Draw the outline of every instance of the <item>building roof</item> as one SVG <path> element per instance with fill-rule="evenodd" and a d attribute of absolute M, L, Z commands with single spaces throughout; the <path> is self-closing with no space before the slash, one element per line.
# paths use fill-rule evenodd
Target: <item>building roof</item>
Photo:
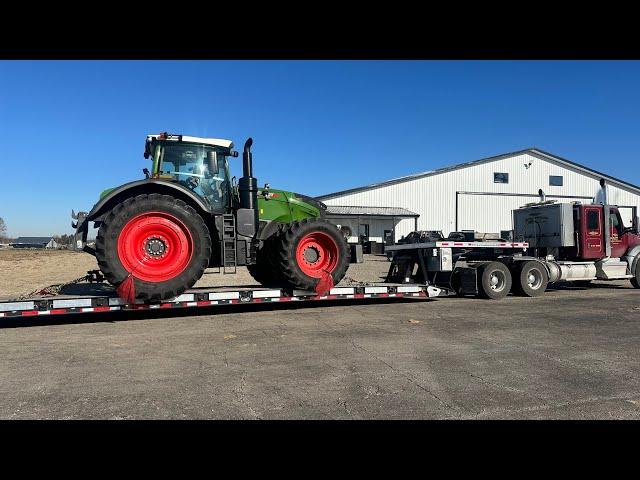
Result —
<path fill-rule="evenodd" d="M 635 185 L 620 179 L 605 174 L 585 166 L 539 149 L 534 147 L 490 157 L 458 164 L 433 170 L 405 176 L 381 182 L 327 194 L 315 197 L 319 200 L 324 200 L 381 187 L 397 184 L 447 172 L 515 156 L 524 154 L 528 154 L 541 159 L 565 165 L 591 175 L 597 176 L 604 179 L 609 182 L 633 190 L 640 195 L 640 186 Z"/>
<path fill-rule="evenodd" d="M 46 244 L 53 239 L 52 238 L 51 236 L 47 237 L 19 237 L 13 242 L 11 243 L 16 244 Z"/>
<path fill-rule="evenodd" d="M 358 206 L 341 206 L 327 205 L 326 215 L 359 215 L 399 217 L 418 217 L 420 215 L 404 208 L 394 207 L 380 207 Z"/>

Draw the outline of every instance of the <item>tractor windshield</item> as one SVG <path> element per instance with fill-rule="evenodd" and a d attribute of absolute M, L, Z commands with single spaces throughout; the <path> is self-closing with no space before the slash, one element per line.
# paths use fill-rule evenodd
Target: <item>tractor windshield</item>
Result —
<path fill-rule="evenodd" d="M 230 183 L 228 177 L 228 171 L 226 163 L 226 153 L 211 146 L 184 143 L 162 142 L 155 151 L 158 156 L 158 173 L 161 178 L 171 177 L 178 182 L 192 190 L 207 201 L 212 209 L 228 208 L 229 204 Z"/>

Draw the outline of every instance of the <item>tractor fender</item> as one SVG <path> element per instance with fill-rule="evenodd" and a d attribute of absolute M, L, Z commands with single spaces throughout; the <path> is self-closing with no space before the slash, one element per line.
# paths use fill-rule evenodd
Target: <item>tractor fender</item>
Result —
<path fill-rule="evenodd" d="M 158 193 L 170 195 L 183 200 L 194 207 L 200 214 L 206 214 L 210 212 L 209 208 L 199 196 L 182 185 L 172 182 L 156 179 L 146 179 L 127 183 L 113 190 L 108 194 L 97 202 L 87 216 L 87 220 L 98 220 L 116 205 L 131 197 L 142 194 Z"/>
<path fill-rule="evenodd" d="M 258 231 L 256 235 L 256 238 L 263 241 L 266 240 L 278 231 L 278 227 L 283 223 L 277 220 L 260 220 L 259 225 Z"/>

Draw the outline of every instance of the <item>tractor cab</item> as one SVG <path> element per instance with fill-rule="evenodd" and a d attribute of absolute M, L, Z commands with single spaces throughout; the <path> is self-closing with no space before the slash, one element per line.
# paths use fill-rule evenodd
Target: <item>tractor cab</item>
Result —
<path fill-rule="evenodd" d="M 169 135 L 164 133 L 157 135 L 148 135 L 145 144 L 145 158 L 151 158 L 152 162 L 151 178 L 178 183 L 192 191 L 206 202 L 211 211 L 229 211 L 232 204 L 232 190 L 229 167 L 227 157 L 232 156 L 237 156 L 237 152 L 232 152 L 233 143 L 227 140 L 184 136 L 180 135 Z"/>

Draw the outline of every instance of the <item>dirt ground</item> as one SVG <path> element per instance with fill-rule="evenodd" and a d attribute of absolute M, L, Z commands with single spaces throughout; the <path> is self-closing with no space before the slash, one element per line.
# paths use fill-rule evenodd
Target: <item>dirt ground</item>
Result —
<path fill-rule="evenodd" d="M 0 253 L 0 299 L 13 298 L 55 284 L 67 282 L 85 275 L 88 270 L 99 269 L 95 258 L 89 254 L 65 250 L 23 249 L 2 249 Z M 347 275 L 342 284 L 348 283 L 352 279 L 360 281 L 375 282 L 382 281 L 380 274 L 384 275 L 388 266 L 387 257 L 381 256 L 367 255 L 364 263 L 350 265 Z M 196 283 L 195 287 L 203 287 L 243 285 L 257 285 L 245 267 L 239 267 L 236 274 L 222 274 L 216 269 L 208 269 L 200 280 Z"/>

